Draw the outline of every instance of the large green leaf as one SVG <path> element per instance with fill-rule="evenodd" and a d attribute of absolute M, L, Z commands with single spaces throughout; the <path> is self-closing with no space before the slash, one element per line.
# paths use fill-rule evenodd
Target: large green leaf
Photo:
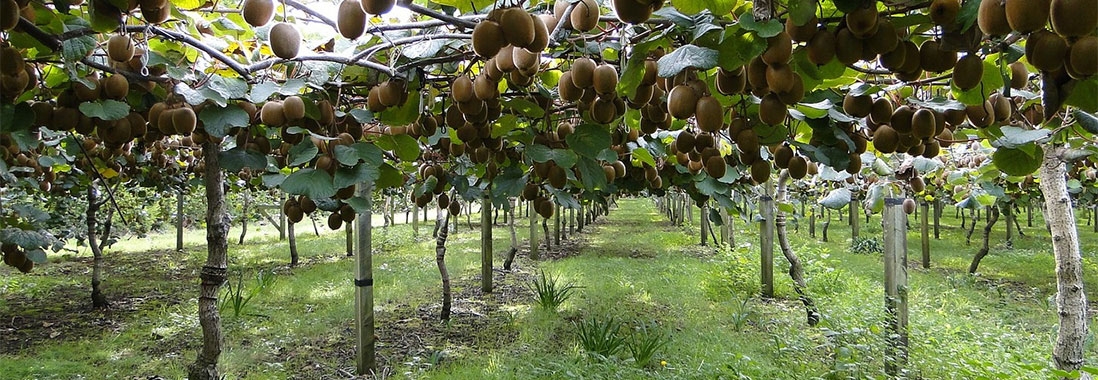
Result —
<path fill-rule="evenodd" d="M 610 147 L 612 140 L 609 131 L 604 127 L 593 124 L 583 124 L 576 128 L 574 132 L 567 137 L 566 140 L 569 146 L 573 151 L 581 156 L 591 158 L 596 158 L 601 151 Z"/>
<path fill-rule="evenodd" d="M 578 161 L 577 166 L 581 177 L 581 181 L 585 189 L 589 191 L 593 191 L 597 189 L 605 188 L 607 183 L 605 173 L 602 167 L 598 162 L 591 158 L 583 157 Z"/>
<path fill-rule="evenodd" d="M 672 0 L 671 2 L 674 7 L 683 13 L 689 15 L 695 14 L 707 10 L 716 15 L 721 15 L 726 14 L 731 11 L 739 5 L 742 0 Z"/>
<path fill-rule="evenodd" d="M 1098 112 L 1098 76 L 1094 76 L 1085 80 L 1077 81 L 1065 100 L 1064 105 L 1077 107 L 1091 113 Z"/>
<path fill-rule="evenodd" d="M 1098 116 L 1076 109 L 1072 114 L 1076 121 L 1078 125 L 1088 132 L 1094 134 L 1098 134 Z"/>
<path fill-rule="evenodd" d="M 750 60 L 759 55 L 766 49 L 767 45 L 766 40 L 753 33 L 749 33 L 737 28 L 727 28 L 724 37 L 719 46 L 718 59 L 720 67 L 730 71 L 746 65 Z"/>
<path fill-rule="evenodd" d="M 224 107 L 214 105 L 208 106 L 203 108 L 199 115 L 199 119 L 203 122 L 203 128 L 207 133 L 216 138 L 220 138 L 226 136 L 231 128 L 236 127 L 247 127 L 249 124 L 249 117 L 248 113 L 235 104 L 229 104 Z"/>
<path fill-rule="evenodd" d="M 1031 143 L 1029 145 L 1016 148 L 998 148 L 992 156 L 993 162 L 998 169 L 1004 173 L 1013 176 L 1023 176 L 1034 173 L 1040 166 L 1044 158 L 1044 154 L 1043 150 L 1039 145 Z"/>
<path fill-rule="evenodd" d="M 406 135 L 382 135 L 375 141 L 378 147 L 385 150 L 391 151 L 400 159 L 404 161 L 414 161 L 420 155 L 420 148 L 418 142 L 410 136 Z"/>
<path fill-rule="evenodd" d="M 798 26 L 803 26 L 816 14 L 816 0 L 788 0 L 789 17 L 792 18 L 794 24 Z"/>
<path fill-rule="evenodd" d="M 852 196 L 851 191 L 845 188 L 840 188 L 831 191 L 824 197 L 819 200 L 818 203 L 830 209 L 841 209 L 850 203 Z"/>
<path fill-rule="evenodd" d="M 993 146 L 1003 148 L 1013 148 L 1032 143 L 1045 138 L 1051 134 L 1051 130 L 1041 129 L 1032 130 L 1009 126 L 1004 126 L 1000 129 L 1003 135 L 992 143 Z"/>
<path fill-rule="evenodd" d="M 128 116 L 131 107 L 127 103 L 115 100 L 101 100 L 94 102 L 84 102 L 79 105 L 79 109 L 85 116 L 97 118 L 104 120 L 119 120 Z"/>
<path fill-rule="evenodd" d="M 544 145 L 537 144 L 527 145 L 525 152 L 526 156 L 535 162 L 547 162 L 552 161 L 564 168 L 570 168 L 575 165 L 578 158 L 574 151 L 563 149 L 552 149 Z"/>
<path fill-rule="evenodd" d="M 350 167 L 341 167 L 337 169 L 333 181 L 333 186 L 338 189 L 353 185 L 360 183 L 373 182 L 377 180 L 380 176 L 380 170 L 378 166 L 372 166 L 366 163 L 360 163 Z"/>
<path fill-rule="evenodd" d="M 718 60 L 718 52 L 715 50 L 694 45 L 685 45 L 658 59 L 658 64 L 659 68 L 658 73 L 660 77 L 672 77 L 684 70 L 691 67 L 703 70 L 708 70 L 717 66 Z"/>
<path fill-rule="evenodd" d="M 767 38 L 775 36 L 782 32 L 784 30 L 784 26 L 778 19 L 771 19 L 761 22 L 756 21 L 752 12 L 748 11 L 740 15 L 739 20 L 739 25 L 744 29 L 756 32 L 760 37 Z"/>
<path fill-rule="evenodd" d="M 308 139 L 304 139 L 304 140 L 290 149 L 287 154 L 288 166 L 296 166 L 301 165 L 310 161 L 319 153 L 319 150 L 313 142 Z"/>
<path fill-rule="evenodd" d="M 248 151 L 240 147 L 235 147 L 230 150 L 219 152 L 219 165 L 227 171 L 234 172 L 238 171 L 246 167 L 258 170 L 265 170 L 267 163 L 266 155 L 258 152 Z"/>
<path fill-rule="evenodd" d="M 333 178 L 326 172 L 309 168 L 300 170 L 289 175 L 282 183 L 282 189 L 288 193 L 293 194 L 302 194 L 307 196 L 312 199 L 328 198 L 334 196 L 337 190 L 333 184 Z"/>

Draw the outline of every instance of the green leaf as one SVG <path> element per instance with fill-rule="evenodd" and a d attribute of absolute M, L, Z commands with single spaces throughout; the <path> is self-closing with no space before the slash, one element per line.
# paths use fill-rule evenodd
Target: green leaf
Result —
<path fill-rule="evenodd" d="M 396 107 L 390 107 L 385 111 L 380 113 L 380 120 L 387 125 L 393 125 L 397 126 L 410 124 L 418 119 L 420 112 L 420 97 L 418 92 L 413 92 L 409 94 L 408 99 L 403 105 Z"/>
<path fill-rule="evenodd" d="M 334 196 L 336 192 L 332 177 L 326 172 L 309 168 L 300 170 L 289 175 L 283 182 L 281 186 L 284 191 L 291 194 L 302 194 L 314 199 L 328 198 Z"/>
<path fill-rule="evenodd" d="M 1015 176 L 1023 176 L 1034 173 L 1040 166 L 1044 157 L 1043 149 L 1037 144 L 1030 143 L 1028 147 L 1033 149 L 1023 149 L 1027 147 L 1011 148 L 1006 148 L 1002 147 L 998 148 L 992 156 L 992 161 L 999 170 L 1008 175 Z"/>
<path fill-rule="evenodd" d="M 756 21 L 752 12 L 748 11 L 743 13 L 739 18 L 739 25 L 744 29 L 756 32 L 760 37 L 767 38 L 775 36 L 784 30 L 784 25 L 776 19 L 770 19 L 763 22 L 758 22 Z"/>
<path fill-rule="evenodd" d="M 1045 138 L 1051 134 L 1051 130 L 1041 129 L 1032 130 L 1009 126 L 1004 126 L 1000 128 L 1003 136 L 992 142 L 992 146 L 1003 148 L 1015 148 L 1023 145 L 1032 143 Z"/>
<path fill-rule="evenodd" d="M 708 9 L 712 14 L 719 15 L 727 14 L 740 4 L 740 0 L 672 0 L 671 3 L 675 8 L 685 14 L 690 15 L 699 13 Z"/>
<path fill-rule="evenodd" d="M 725 35 L 719 46 L 718 59 L 720 67 L 730 71 L 746 65 L 750 60 L 759 55 L 766 49 L 767 45 L 766 41 L 755 34 L 745 32 L 741 29 L 730 29 L 726 29 Z"/>
<path fill-rule="evenodd" d="M 79 105 L 79 109 L 85 116 L 99 118 L 103 120 L 119 120 L 128 116 L 131 107 L 127 103 L 115 100 L 101 100 L 96 102 L 84 102 Z"/>
<path fill-rule="evenodd" d="M 717 66 L 718 60 L 718 52 L 712 49 L 691 45 L 685 45 L 658 59 L 658 65 L 659 69 L 658 73 L 660 77 L 672 77 L 684 70 L 691 67 L 703 70 L 708 70 Z"/>
<path fill-rule="evenodd" d="M 16 104 L 5 103 L 0 106 L 0 133 L 11 133 L 15 131 L 24 131 L 29 130 L 34 120 L 34 115 L 29 104 L 26 101 Z"/>
<path fill-rule="evenodd" d="M 838 210 L 846 206 L 851 202 L 852 194 L 850 190 L 846 188 L 839 188 L 833 190 L 826 196 L 819 200 L 818 203 L 828 208 Z"/>
<path fill-rule="evenodd" d="M 400 159 L 404 161 L 414 161 L 420 154 L 420 148 L 418 142 L 410 136 L 406 135 L 382 135 L 375 141 L 378 147 L 385 150 L 391 151 Z"/>
<path fill-rule="evenodd" d="M 1098 112 L 1098 76 L 1092 76 L 1091 78 L 1076 82 L 1075 85 L 1064 101 L 1064 105 L 1077 107 L 1087 112 L 1093 113 Z"/>
<path fill-rule="evenodd" d="M 311 161 L 319 152 L 319 150 L 313 142 L 309 139 L 304 139 L 304 140 L 290 149 L 287 154 L 288 166 L 296 166 L 304 164 Z"/>
<path fill-rule="evenodd" d="M 709 209 L 708 217 L 710 221 L 716 226 L 723 226 L 724 222 L 723 218 L 721 216 L 719 209 L 715 207 Z"/>
<path fill-rule="evenodd" d="M 234 127 L 248 127 L 249 123 L 249 117 L 248 113 L 235 104 L 230 104 L 224 107 L 214 105 L 208 106 L 203 108 L 199 115 L 199 119 L 203 122 L 203 127 L 207 133 L 216 138 L 221 138 L 227 135 L 230 129 Z"/>
<path fill-rule="evenodd" d="M 577 167 L 581 176 L 581 182 L 586 190 L 591 191 L 606 187 L 606 176 L 601 164 L 591 158 L 585 157 L 578 160 Z"/>
<path fill-rule="evenodd" d="M 510 109 L 517 113 L 530 118 L 542 118 L 545 114 L 545 110 L 541 108 L 538 104 L 523 98 L 510 98 L 512 99 L 502 101 L 502 104 L 505 108 Z"/>
<path fill-rule="evenodd" d="M 375 145 L 373 144 L 362 142 L 351 145 L 359 159 L 362 159 L 366 164 L 374 166 L 380 166 L 383 162 L 383 151 Z"/>
<path fill-rule="evenodd" d="M 333 182 L 333 186 L 338 189 L 357 184 L 359 183 L 372 182 L 376 181 L 380 176 L 380 171 L 378 166 L 374 166 L 364 163 L 360 163 L 350 167 L 341 167 L 336 170 Z"/>
<path fill-rule="evenodd" d="M 611 149 L 607 148 L 600 152 L 596 158 L 596 159 L 607 162 L 614 162 L 618 160 L 618 156 L 617 152 Z"/>
<path fill-rule="evenodd" d="M 1003 87 L 1004 83 L 998 68 L 994 63 L 983 61 L 984 68 L 981 83 L 969 90 L 964 91 L 957 87 L 951 82 L 951 92 L 956 100 L 966 105 L 978 105 L 983 103 L 991 93 Z"/>
<path fill-rule="evenodd" d="M 246 167 L 258 170 L 264 170 L 267 164 L 266 155 L 258 152 L 248 151 L 240 147 L 235 147 L 230 150 L 219 152 L 219 165 L 228 172 L 236 172 Z"/>
<path fill-rule="evenodd" d="M 790 18 L 792 18 L 794 24 L 798 26 L 804 26 L 815 14 L 817 5 L 815 0 L 788 0 L 788 14 Z"/>
<path fill-rule="evenodd" d="M 62 42 L 62 58 L 67 62 L 79 62 L 90 54 L 97 46 L 95 38 L 89 35 L 66 40 Z"/>
<path fill-rule="evenodd" d="M 970 0 L 964 2 L 956 19 L 956 22 L 962 25 L 961 32 L 964 33 L 977 21 L 978 12 L 981 1 Z"/>
<path fill-rule="evenodd" d="M 631 151 L 632 156 L 641 163 L 646 164 L 655 168 L 656 164 L 652 155 L 646 148 L 639 147 Z"/>
<path fill-rule="evenodd" d="M 402 173 L 388 164 L 379 166 L 380 172 L 378 179 L 375 183 L 375 187 L 380 189 L 389 188 L 395 188 L 403 186 L 404 182 L 404 178 Z"/>
<path fill-rule="evenodd" d="M 357 122 L 362 123 L 370 123 L 375 120 L 375 116 L 372 112 L 367 109 L 360 108 L 356 108 L 349 111 L 349 113 Z"/>
<path fill-rule="evenodd" d="M 566 138 L 568 145 L 573 151 L 581 156 L 590 158 L 594 158 L 598 156 L 599 152 L 610 147 L 612 141 L 610 133 L 604 127 L 592 124 L 583 124 L 576 128 L 574 132 Z"/>
<path fill-rule="evenodd" d="M 1098 134 L 1098 116 L 1076 109 L 1072 114 L 1075 119 L 1077 124 L 1081 127 L 1088 132 L 1092 134 Z"/>
<path fill-rule="evenodd" d="M 53 246 L 56 239 L 37 230 L 25 230 L 17 228 L 5 228 L 0 231 L 0 241 L 9 242 L 25 249 L 32 249 Z"/>

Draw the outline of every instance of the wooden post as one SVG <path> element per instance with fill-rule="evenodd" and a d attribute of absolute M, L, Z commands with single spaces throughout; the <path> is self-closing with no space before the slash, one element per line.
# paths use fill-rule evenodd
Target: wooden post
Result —
<path fill-rule="evenodd" d="M 860 230 L 859 221 L 860 219 L 857 215 L 856 211 L 860 210 L 860 203 L 857 197 L 857 192 L 852 195 L 851 201 L 849 205 L 849 221 L 851 228 L 851 241 L 852 243 L 858 239 L 860 234 Z"/>
<path fill-rule="evenodd" d="M 376 370 L 375 345 L 374 304 L 372 264 L 372 183 L 362 183 L 357 185 L 357 195 L 365 199 L 366 203 L 365 211 L 360 212 L 356 218 L 359 233 L 357 240 L 357 253 L 355 257 L 355 291 L 356 363 L 357 375 L 364 375 L 369 374 Z"/>
<path fill-rule="evenodd" d="M 346 255 L 349 257 L 354 255 L 354 242 L 353 223 L 345 223 L 344 227 L 346 234 Z"/>
<path fill-rule="evenodd" d="M 731 236 L 730 219 L 727 209 L 717 203 L 720 208 L 720 214 L 722 222 L 721 231 L 721 238 L 720 240 L 722 245 L 728 245 Z"/>
<path fill-rule="evenodd" d="M 183 237 L 184 213 L 183 215 L 184 197 L 185 193 L 181 188 L 177 195 L 177 199 L 176 212 L 177 216 L 176 225 L 176 251 L 183 251 Z"/>
<path fill-rule="evenodd" d="M 575 233 L 575 217 L 576 213 L 574 208 L 569 208 L 568 226 L 568 232 L 570 235 Z"/>
<path fill-rule="evenodd" d="M 554 205 L 555 209 L 554 216 L 554 244 L 559 247 L 561 243 L 561 215 L 562 209 L 560 205 Z"/>
<path fill-rule="evenodd" d="M 533 207 L 533 201 L 528 201 L 527 212 L 529 219 L 529 251 L 530 259 L 535 261 L 539 259 L 537 231 L 537 212 L 530 212 Z"/>
<path fill-rule="evenodd" d="M 767 184 L 766 193 L 760 197 L 759 210 L 762 219 L 760 225 L 761 277 L 761 292 L 763 297 L 770 298 L 774 297 L 773 265 L 773 254 L 775 227 L 775 218 L 774 201 L 770 194 L 771 188 Z"/>
<path fill-rule="evenodd" d="M 279 216 L 279 240 L 282 241 L 286 239 L 286 231 L 287 219 L 284 211 L 282 205 L 284 205 L 286 201 L 286 197 L 285 193 L 280 193 L 280 200 L 279 204 L 277 208 Z"/>
<path fill-rule="evenodd" d="M 935 211 L 934 218 L 934 236 L 935 240 L 940 240 L 940 219 L 943 213 L 943 202 L 939 199 L 935 199 L 934 204 Z"/>
<path fill-rule="evenodd" d="M 929 222 L 930 207 L 929 202 L 922 202 L 922 212 L 920 216 L 921 228 L 922 259 L 922 265 L 924 269 L 930 269 L 930 245 Z"/>
<path fill-rule="evenodd" d="M 889 320 L 888 327 L 889 342 L 886 346 L 885 360 L 886 364 L 886 374 L 892 377 L 898 377 L 907 363 L 908 331 L 908 278 L 906 268 L 907 254 L 906 235 L 907 229 L 906 224 L 907 216 L 902 209 L 904 198 L 886 198 L 883 218 L 884 239 L 885 305 Z"/>
<path fill-rule="evenodd" d="M 482 276 L 481 287 L 482 292 L 491 294 L 493 286 L 492 284 L 493 276 L 492 266 L 493 262 L 492 229 L 492 215 L 493 205 L 491 199 L 490 194 L 486 194 L 482 201 L 481 214 L 481 276 Z"/>
<path fill-rule="evenodd" d="M 419 237 L 419 213 L 418 206 L 412 203 L 412 217 L 413 237 Z"/>
<path fill-rule="evenodd" d="M 707 203 L 703 203 L 700 209 L 700 246 L 707 246 L 707 232 L 708 223 L 707 210 Z"/>

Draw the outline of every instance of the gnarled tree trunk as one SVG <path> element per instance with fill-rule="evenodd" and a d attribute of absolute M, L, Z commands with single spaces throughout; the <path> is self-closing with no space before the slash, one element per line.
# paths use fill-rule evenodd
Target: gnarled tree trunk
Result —
<path fill-rule="evenodd" d="M 87 241 L 93 255 L 93 268 L 91 282 L 91 297 L 93 308 L 98 309 L 108 307 L 109 305 L 101 290 L 101 277 L 103 262 L 102 247 L 97 241 L 97 212 L 103 203 L 99 199 L 99 194 L 95 180 L 88 185 L 87 194 L 88 206 L 86 212 L 87 236 Z"/>
<path fill-rule="evenodd" d="M 998 219 L 1000 215 L 997 206 L 992 206 L 988 208 L 987 217 L 987 221 L 983 233 L 983 246 L 974 257 L 968 269 L 970 274 L 975 274 L 981 261 L 989 252 L 989 243 L 991 230 Z"/>
<path fill-rule="evenodd" d="M 786 223 L 786 214 L 780 210 L 776 210 L 775 225 L 780 248 L 784 256 L 790 264 L 789 274 L 794 284 L 794 289 L 802 303 L 804 304 L 807 316 L 807 322 L 809 326 L 814 326 L 819 323 L 821 316 L 812 298 L 808 295 L 806 282 L 804 276 L 804 272 L 802 264 L 795 252 L 792 249 L 787 238 Z M 787 194 L 786 187 L 789 177 L 787 170 L 783 170 L 779 177 L 778 181 L 776 197 L 778 202 L 785 202 Z"/>
<path fill-rule="evenodd" d="M 214 380 L 220 378 L 217 366 L 221 350 L 222 334 L 218 303 L 218 292 L 226 279 L 227 265 L 227 238 L 230 220 L 227 214 L 224 196 L 224 176 L 219 164 L 220 143 L 210 141 L 202 145 L 205 168 L 204 179 L 206 192 L 207 210 L 206 216 L 208 253 L 206 262 L 200 272 L 201 283 L 198 304 L 199 321 L 202 329 L 202 344 L 195 361 L 188 367 L 188 377 L 193 380 Z"/>
<path fill-rule="evenodd" d="M 438 267 L 441 279 L 442 289 L 442 305 L 440 313 L 440 319 L 447 322 L 450 318 L 452 301 L 451 283 L 445 261 L 446 248 L 445 244 L 449 233 L 448 225 L 449 221 L 449 214 L 447 210 L 440 209 L 438 217 L 440 227 L 436 241 L 436 263 Z"/>

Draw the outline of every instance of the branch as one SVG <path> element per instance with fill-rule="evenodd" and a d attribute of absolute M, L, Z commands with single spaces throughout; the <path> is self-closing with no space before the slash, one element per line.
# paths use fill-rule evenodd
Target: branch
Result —
<path fill-rule="evenodd" d="M 405 44 L 434 39 L 471 39 L 471 34 L 444 33 L 442 34 L 433 34 L 413 36 L 394 40 L 373 46 L 351 57 L 351 61 L 356 62 L 370 59 L 373 55 L 382 50 Z M 389 75 L 392 75 L 391 70 Z"/>
<path fill-rule="evenodd" d="M 277 63 L 309 61 L 321 61 L 332 62 L 354 66 L 360 66 L 377 70 L 392 76 L 394 72 L 391 68 L 376 62 L 365 60 L 356 60 L 349 57 L 331 54 L 309 54 L 305 55 L 299 55 L 293 59 L 271 58 L 254 64 L 247 67 L 245 71 L 252 72 L 269 68 Z"/>
<path fill-rule="evenodd" d="M 322 14 L 311 8 L 295 0 L 282 0 L 285 4 L 297 9 L 320 20 L 321 21 L 334 29 L 338 32 L 338 28 L 336 22 Z"/>
<path fill-rule="evenodd" d="M 562 14 L 561 18 L 557 23 L 549 35 L 550 37 L 549 46 L 552 47 L 559 45 L 558 40 L 558 35 L 560 31 L 564 26 L 565 22 L 569 20 L 572 13 L 575 8 L 579 2 L 575 2 L 570 4 Z"/>
<path fill-rule="evenodd" d="M 447 24 L 455 26 L 464 29 L 471 29 L 475 28 L 476 22 L 459 18 L 441 13 L 410 2 L 409 3 L 400 5 L 411 11 L 443 21 Z"/>
<path fill-rule="evenodd" d="M 474 52 L 468 51 L 457 54 L 430 58 L 412 62 L 397 67 L 392 71 L 397 72 L 402 72 L 412 67 L 421 67 L 433 64 L 444 63 L 474 59 L 476 56 Z"/>
<path fill-rule="evenodd" d="M 250 82 L 253 80 L 247 70 L 238 62 L 229 57 L 223 53 L 207 45 L 193 37 L 187 34 L 167 30 L 156 26 L 136 25 L 128 25 L 121 29 L 128 33 L 139 32 L 149 33 L 158 35 L 167 40 L 175 40 L 191 46 L 202 51 L 212 58 L 223 63 L 231 69 L 241 75 L 245 81 Z M 60 34 L 56 39 L 58 41 L 56 46 L 60 47 L 60 41 L 65 41 L 70 39 L 99 33 L 89 28 L 74 30 Z"/>

